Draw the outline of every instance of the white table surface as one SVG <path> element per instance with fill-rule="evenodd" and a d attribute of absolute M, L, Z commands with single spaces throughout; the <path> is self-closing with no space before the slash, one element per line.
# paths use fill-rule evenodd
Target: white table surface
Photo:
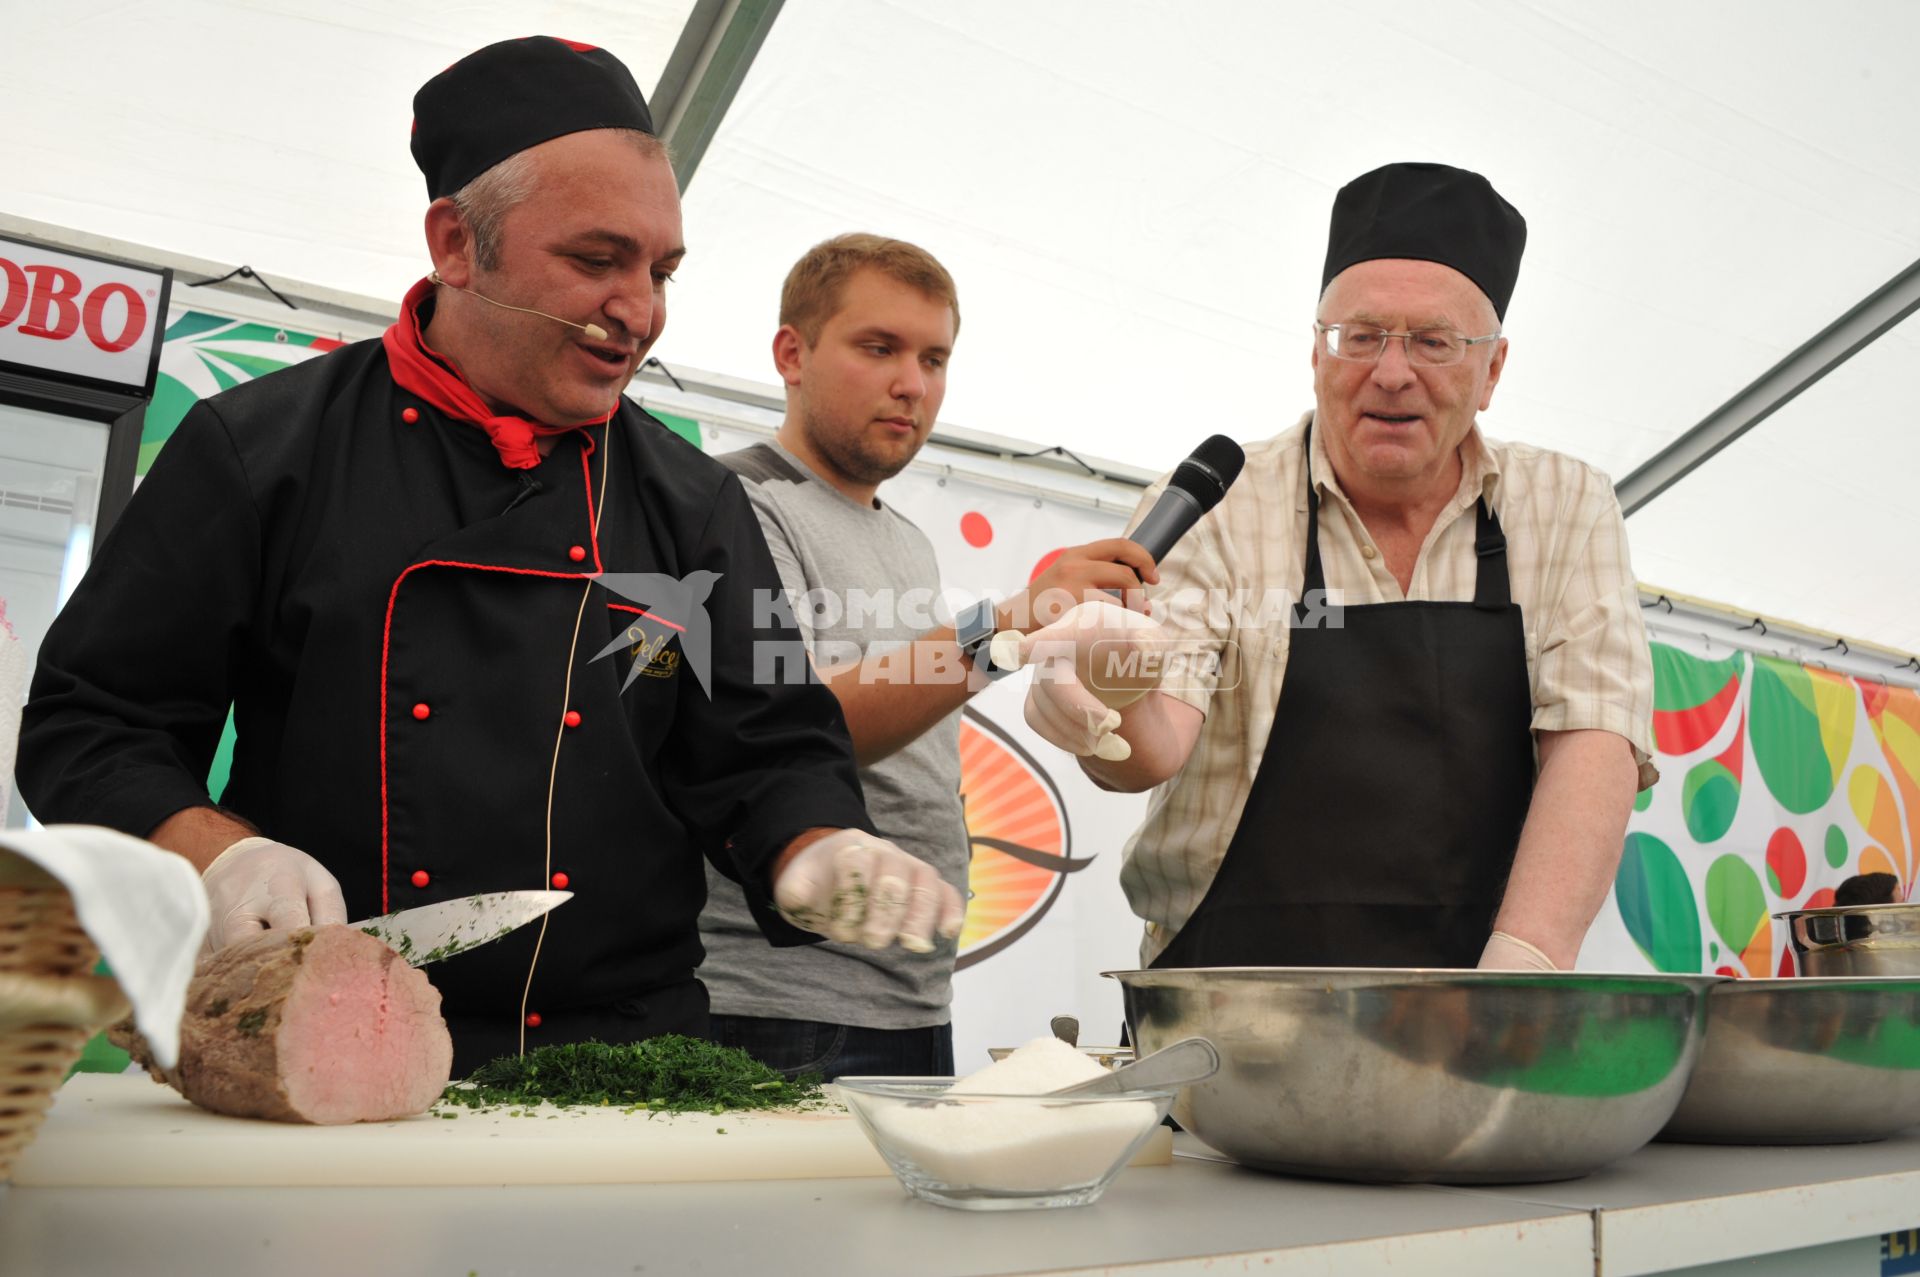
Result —
<path fill-rule="evenodd" d="M 890 1178 L 674 1185 L 456 1189 L 8 1189 L 0 1193 L 0 1273 L 22 1277 L 255 1273 L 306 1275 L 409 1273 L 509 1277 L 516 1274 L 748 1273 L 955 1277 L 1054 1272 L 1339 1274 L 1522 1274 L 1624 1277 L 1915 1227 L 1920 1218 L 1920 1133 L 1880 1144 L 1810 1149 L 1748 1149 L 1656 1144 L 1582 1181 L 1515 1187 L 1364 1186 L 1266 1175 L 1209 1159 L 1205 1148 L 1183 1135 L 1173 1167 L 1129 1169 L 1094 1207 L 993 1214 L 949 1210 L 908 1199 Z"/>

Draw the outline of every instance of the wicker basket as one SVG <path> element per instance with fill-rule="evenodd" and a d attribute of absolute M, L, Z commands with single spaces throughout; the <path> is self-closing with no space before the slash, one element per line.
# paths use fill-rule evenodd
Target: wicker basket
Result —
<path fill-rule="evenodd" d="M 125 1004 L 109 981 L 91 975 L 99 951 L 77 922 L 69 894 L 55 878 L 22 861 L 0 854 L 0 1183 L 10 1179 L 13 1162 L 33 1139 L 61 1083 L 94 1032 L 124 1013 Z M 19 1023 L 37 1014 L 47 1017 L 44 1021 Z"/>

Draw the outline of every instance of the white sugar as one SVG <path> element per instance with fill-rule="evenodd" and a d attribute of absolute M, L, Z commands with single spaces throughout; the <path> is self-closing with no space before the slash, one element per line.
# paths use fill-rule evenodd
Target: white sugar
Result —
<path fill-rule="evenodd" d="M 1106 1070 L 1095 1060 L 1055 1037 L 1045 1036 L 1032 1041 L 998 1061 L 956 1082 L 948 1094 L 1034 1095 L 1056 1090 L 1101 1076 Z"/>
<path fill-rule="evenodd" d="M 950 1187 L 1038 1193 L 1090 1184 L 1102 1178 L 1158 1120 L 1157 1106 L 1149 1101 L 1048 1101 L 1043 1093 L 1102 1075 L 1102 1065 L 1056 1039 L 1042 1037 L 959 1082 L 946 1093 L 953 1099 L 883 1109 L 872 1116 L 895 1155 L 911 1161 L 924 1175 Z"/>

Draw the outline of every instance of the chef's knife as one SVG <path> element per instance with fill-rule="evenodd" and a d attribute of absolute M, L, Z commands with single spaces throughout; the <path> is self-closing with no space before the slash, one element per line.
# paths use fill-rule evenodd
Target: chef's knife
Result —
<path fill-rule="evenodd" d="M 424 966 L 500 938 L 543 915 L 572 896 L 570 891 L 523 890 L 481 894 L 393 912 L 348 924 L 388 944 L 412 967 Z"/>

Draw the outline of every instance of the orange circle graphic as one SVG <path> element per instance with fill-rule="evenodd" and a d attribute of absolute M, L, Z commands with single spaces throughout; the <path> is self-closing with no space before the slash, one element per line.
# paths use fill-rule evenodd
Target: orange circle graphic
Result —
<path fill-rule="evenodd" d="M 992 721 L 968 709 L 961 724 L 960 745 L 964 813 L 972 846 L 967 919 L 960 939 L 958 967 L 964 968 L 1003 950 L 1038 923 L 1060 893 L 1065 876 L 1088 863 L 1071 860 L 1069 826 L 1062 798 L 1042 767 Z"/>

